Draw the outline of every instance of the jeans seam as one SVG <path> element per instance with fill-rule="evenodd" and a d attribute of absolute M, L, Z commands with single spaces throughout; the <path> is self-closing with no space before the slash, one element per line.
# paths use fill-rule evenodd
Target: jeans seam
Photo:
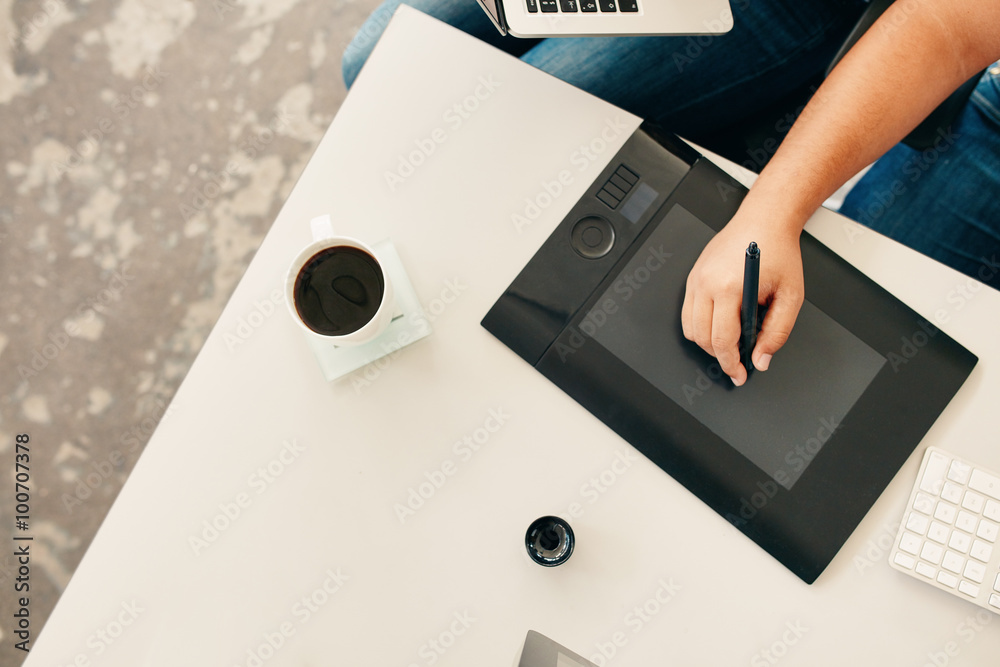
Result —
<path fill-rule="evenodd" d="M 989 117 L 995 122 L 1000 123 L 1000 109 L 987 98 L 987 97 L 977 90 L 972 93 L 971 98 L 972 101 L 983 114 Z"/>

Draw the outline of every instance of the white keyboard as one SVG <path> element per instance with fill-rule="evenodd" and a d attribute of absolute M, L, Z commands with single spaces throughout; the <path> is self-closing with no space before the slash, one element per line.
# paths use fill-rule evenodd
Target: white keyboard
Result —
<path fill-rule="evenodd" d="M 926 452 L 906 509 L 889 561 L 893 567 L 1000 615 L 1000 475 L 937 448 L 929 447 Z"/>

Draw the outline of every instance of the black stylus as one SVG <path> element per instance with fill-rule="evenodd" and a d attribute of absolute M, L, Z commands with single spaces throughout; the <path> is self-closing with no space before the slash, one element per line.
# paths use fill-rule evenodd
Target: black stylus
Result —
<path fill-rule="evenodd" d="M 745 259 L 742 303 L 741 312 L 741 361 L 747 372 L 748 379 L 754 367 L 750 358 L 756 344 L 758 311 L 759 271 L 760 250 L 755 241 L 751 242 L 746 250 Z"/>

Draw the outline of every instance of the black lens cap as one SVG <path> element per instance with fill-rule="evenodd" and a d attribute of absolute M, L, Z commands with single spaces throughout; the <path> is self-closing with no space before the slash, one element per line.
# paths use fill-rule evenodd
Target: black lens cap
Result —
<path fill-rule="evenodd" d="M 566 521 L 558 517 L 552 516 L 544 516 L 532 522 L 525 535 L 525 547 L 532 560 L 541 565 L 549 567 L 560 565 L 570 558 L 574 548 L 575 538 L 572 528 Z"/>

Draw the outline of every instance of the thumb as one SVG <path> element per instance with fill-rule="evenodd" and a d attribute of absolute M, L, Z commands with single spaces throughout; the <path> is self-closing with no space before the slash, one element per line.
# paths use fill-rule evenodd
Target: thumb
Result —
<path fill-rule="evenodd" d="M 772 357 L 786 342 L 791 332 L 803 301 L 803 297 L 786 294 L 776 294 L 768 309 L 752 355 L 752 361 L 755 368 L 761 371 L 767 370 Z"/>

